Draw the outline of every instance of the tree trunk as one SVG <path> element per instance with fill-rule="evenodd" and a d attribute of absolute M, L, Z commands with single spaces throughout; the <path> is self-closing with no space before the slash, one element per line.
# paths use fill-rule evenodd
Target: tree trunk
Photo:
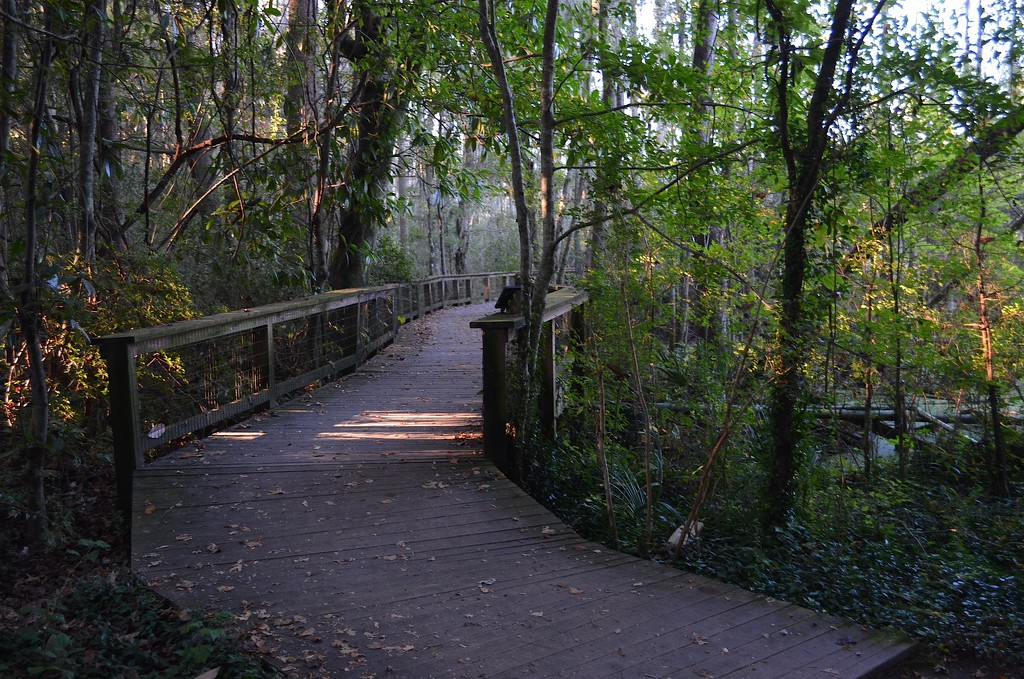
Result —
<path fill-rule="evenodd" d="M 523 177 L 523 161 L 513 95 L 505 70 L 504 59 L 497 39 L 494 6 L 489 0 L 479 0 L 479 28 L 491 62 L 490 66 L 502 98 L 502 120 L 509 143 L 510 167 L 520 245 L 520 280 L 525 322 L 518 360 L 520 389 L 515 426 L 516 444 L 520 454 L 529 436 L 530 410 L 536 388 L 535 374 L 543 325 L 541 321 L 549 285 L 553 275 L 557 244 L 554 237 L 557 211 L 554 184 L 554 80 L 555 38 L 559 8 L 559 0 L 548 0 L 545 13 L 541 61 L 539 146 L 540 166 L 540 216 L 541 238 L 536 276 L 533 275 L 532 218 L 526 202 Z M 521 459 L 512 462 L 512 475 L 521 475 Z"/>
<path fill-rule="evenodd" d="M 994 348 L 990 316 L 988 306 L 990 297 L 985 269 L 985 258 L 984 245 L 986 241 L 983 230 L 985 220 L 984 187 L 979 179 L 979 195 L 982 202 L 975 232 L 974 244 L 975 263 L 977 267 L 977 291 L 979 302 L 979 327 L 986 382 L 986 395 L 992 427 L 992 441 L 985 444 L 987 450 L 990 493 L 997 497 L 1010 497 L 1010 490 L 1000 409 L 1000 395 L 995 373 Z"/>
<path fill-rule="evenodd" d="M 79 233 L 78 249 L 87 265 L 95 259 L 97 226 L 96 211 L 97 178 L 96 163 L 99 140 L 98 136 L 100 109 L 99 96 L 102 68 L 105 23 L 107 14 L 105 0 L 93 0 L 85 5 L 83 12 L 85 67 L 81 85 L 81 118 L 79 122 L 79 148 L 78 186 L 80 198 Z"/>
<path fill-rule="evenodd" d="M 692 310 L 693 332 L 697 340 L 712 346 L 718 346 L 722 332 L 720 322 L 721 296 L 714 291 L 709 272 L 705 271 L 691 279 L 688 289 L 687 306 Z M 699 0 L 693 20 L 693 52 L 692 63 L 694 71 L 706 79 L 710 76 L 714 63 L 714 50 L 718 29 L 717 3 L 712 0 Z M 711 143 L 711 129 L 713 108 L 711 86 L 708 82 L 700 96 L 701 104 L 697 112 L 695 123 L 702 145 L 706 147 Z M 722 229 L 714 224 L 708 224 L 705 231 L 695 234 L 695 239 L 706 252 L 712 245 L 721 241 Z"/>
<path fill-rule="evenodd" d="M 317 81 L 314 76 L 317 45 L 315 38 L 316 16 L 316 2 L 312 0 L 288 0 L 288 23 L 284 39 L 287 49 L 287 61 L 285 65 L 287 76 L 286 96 L 284 106 L 287 129 L 289 133 L 295 133 L 302 129 L 313 120 L 317 98 Z"/>
<path fill-rule="evenodd" d="M 865 480 L 870 481 L 873 474 L 874 451 L 873 426 L 874 373 L 873 331 L 872 327 L 873 319 L 873 281 L 865 291 L 866 319 L 866 325 L 864 339 L 865 354 L 864 379 L 864 409 L 865 415 L 863 429 L 862 453 L 863 457 L 863 472 Z"/>
<path fill-rule="evenodd" d="M 329 33 L 331 40 L 331 55 L 328 75 L 324 90 L 323 116 L 320 122 L 315 146 L 316 152 L 316 166 L 311 190 L 309 231 L 310 235 L 310 258 L 314 289 L 320 293 L 330 285 L 331 267 L 328 261 L 329 246 L 326 232 L 328 187 L 331 181 L 334 157 L 334 122 L 338 97 L 340 58 L 345 50 L 342 17 L 338 15 L 340 8 L 331 6 L 329 22 Z M 342 284 L 333 287 L 356 287 Z"/>
<path fill-rule="evenodd" d="M 0 74 L 4 101 L 13 103 L 18 71 L 18 55 L 19 37 L 17 20 L 20 14 L 18 0 L 2 0 L 4 10 L 8 19 L 3 22 L 2 35 L 2 52 L 0 52 Z M 0 264 L 0 290 L 10 292 L 10 272 L 9 243 L 14 241 L 11 225 L 13 218 L 8 200 L 13 189 L 9 172 L 2 172 L 0 176 L 0 246 L 3 255 Z M 11 149 L 12 110 L 7 106 L 0 106 L 0 159 L 7 159 Z"/>
<path fill-rule="evenodd" d="M 126 221 L 124 193 L 122 179 L 122 159 L 118 142 L 121 133 L 114 90 L 115 67 L 110 64 L 118 64 L 122 56 L 122 26 L 120 0 L 113 0 L 110 25 L 103 48 L 107 56 L 101 76 L 99 96 L 99 123 L 98 156 L 100 200 L 98 206 L 97 224 L 108 246 L 124 251 L 128 249 L 128 244 L 121 236 L 119 227 Z"/>
<path fill-rule="evenodd" d="M 788 201 L 783 224 L 783 246 L 777 366 L 772 396 L 771 417 L 772 458 L 770 463 L 765 518 L 768 526 L 781 526 L 787 522 L 793 510 L 796 477 L 800 464 L 801 423 L 798 416 L 802 394 L 802 366 L 807 332 L 803 306 L 803 286 L 807 263 L 806 236 L 809 225 L 809 213 L 821 172 L 821 162 L 828 143 L 828 136 L 832 121 L 848 96 L 840 94 L 831 112 L 829 106 L 834 97 L 834 78 L 843 50 L 853 6 L 853 0 L 838 0 L 833 15 L 829 38 L 825 47 L 806 114 L 804 141 L 796 141 L 790 115 L 791 64 L 795 53 L 790 31 L 790 19 L 773 0 L 767 0 L 766 5 L 777 41 L 778 59 L 775 87 L 777 108 L 774 125 L 786 161 L 788 177 Z"/>
<path fill-rule="evenodd" d="M 460 214 L 456 217 L 455 224 L 455 229 L 457 242 L 456 249 L 454 253 L 454 272 L 458 275 L 462 275 L 467 273 L 467 258 L 470 246 L 470 238 L 472 231 L 474 218 L 473 214 L 466 215 Z"/>
<path fill-rule="evenodd" d="M 621 187 L 621 173 L 617 154 L 607 154 L 594 172 L 592 192 L 594 197 L 594 213 L 586 264 L 587 271 L 600 271 L 605 264 L 603 258 L 607 249 L 609 221 L 609 212 L 614 209 L 613 201 Z M 598 3 L 598 31 L 600 39 L 610 44 L 617 35 L 613 26 L 611 13 L 615 0 Z M 619 97 L 613 78 L 607 75 L 601 78 L 601 94 L 602 102 L 607 111 L 614 110 L 618 104 Z M 595 67 L 604 73 L 600 58 Z"/>
<path fill-rule="evenodd" d="M 27 537 L 30 544 L 40 545 L 45 542 L 48 534 L 44 474 L 48 444 L 49 408 L 47 383 L 42 351 L 42 318 L 37 299 L 38 288 L 36 262 L 39 255 L 38 210 L 47 208 L 38 204 L 38 184 L 42 143 L 30 145 L 25 191 L 25 243 L 24 272 L 20 287 L 18 316 L 28 356 L 31 405 L 29 434 L 26 441 Z M 30 121 L 30 138 L 37 141 L 41 138 L 53 54 L 51 9 L 46 7 L 46 34 L 37 66 L 32 117 Z"/>
<path fill-rule="evenodd" d="M 383 221 L 377 204 L 384 199 L 383 190 L 392 172 L 392 153 L 406 104 L 400 85 L 391 85 L 392 76 L 382 70 L 383 59 L 378 56 L 385 48 L 386 29 L 382 17 L 377 12 L 378 5 L 370 0 L 357 0 L 352 5 L 355 29 L 346 31 L 342 45 L 342 54 L 352 62 L 357 84 L 352 106 L 356 112 L 355 138 L 350 147 L 340 182 L 343 194 L 340 211 L 338 238 L 329 267 L 329 284 L 334 289 L 362 286 L 365 282 L 365 250 L 372 242 L 376 228 Z"/>
<path fill-rule="evenodd" d="M 517 117 L 514 105 L 514 97 L 507 76 L 503 55 L 497 35 L 495 10 L 493 0 L 478 0 L 478 22 L 482 40 L 488 53 L 490 64 L 502 101 L 502 124 L 508 139 L 509 169 L 520 249 L 520 277 L 524 288 L 531 275 L 532 253 L 530 235 L 530 213 L 525 196 L 524 166 Z"/>

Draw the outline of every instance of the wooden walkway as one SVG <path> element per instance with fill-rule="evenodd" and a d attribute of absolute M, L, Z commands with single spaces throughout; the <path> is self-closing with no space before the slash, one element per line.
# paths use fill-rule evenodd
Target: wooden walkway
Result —
<path fill-rule="evenodd" d="M 580 538 L 511 483 L 481 456 L 479 427 L 480 337 L 468 321 L 491 311 L 487 305 L 442 311 L 404 328 L 398 341 L 353 375 L 152 464 L 136 475 L 133 529 L 134 567 L 160 593 L 188 607 L 231 611 L 251 624 L 251 638 L 291 677 L 552 677 L 820 679 L 876 676 L 911 650 L 892 637 L 678 570 L 626 556 Z"/>

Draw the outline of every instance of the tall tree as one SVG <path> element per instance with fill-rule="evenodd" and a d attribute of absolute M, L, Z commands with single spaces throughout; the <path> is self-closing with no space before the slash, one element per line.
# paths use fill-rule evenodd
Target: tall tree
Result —
<path fill-rule="evenodd" d="M 770 525 L 782 525 L 787 519 L 793 506 L 794 485 L 800 462 L 800 430 L 798 413 L 802 395 L 801 374 L 808 331 L 804 308 L 804 283 L 807 266 L 807 234 L 813 226 L 813 211 L 823 169 L 822 164 L 830 143 L 830 132 L 849 101 L 859 48 L 885 0 L 881 0 L 859 36 L 851 30 L 854 0 L 837 0 L 831 11 L 831 23 L 805 108 L 796 105 L 803 70 L 796 65 L 801 48 L 796 43 L 801 25 L 806 25 L 810 18 L 796 7 L 766 0 L 765 6 L 768 13 L 767 39 L 772 51 L 769 57 L 774 98 L 774 126 L 786 170 L 785 210 L 782 221 L 783 243 L 778 342 L 771 411 L 772 453 L 768 485 L 766 519 Z M 847 66 L 837 85 L 837 74 L 845 55 Z"/>
<path fill-rule="evenodd" d="M 337 241 L 329 265 L 329 284 L 334 289 L 358 286 L 364 284 L 366 252 L 376 230 L 385 220 L 386 210 L 382 204 L 384 191 L 394 171 L 392 158 L 408 103 L 408 88 L 420 71 L 423 54 L 416 54 L 417 40 L 401 47 L 389 41 L 389 30 L 396 18 L 382 15 L 377 4 L 369 0 L 356 0 L 352 5 L 352 22 L 339 44 L 341 54 L 352 63 L 355 87 L 352 106 L 356 117 L 340 182 L 340 188 Z"/>
<path fill-rule="evenodd" d="M 530 419 L 529 404 L 534 402 L 537 362 L 543 325 L 542 320 L 548 289 L 554 274 L 558 241 L 556 237 L 557 209 L 555 178 L 555 83 L 556 38 L 559 15 L 559 0 L 547 0 L 543 24 L 539 92 L 539 114 L 537 152 L 539 159 L 539 206 L 540 242 L 534 247 L 531 229 L 532 215 L 526 202 L 525 175 L 520 129 L 516 112 L 517 103 L 505 69 L 505 58 L 498 39 L 495 5 L 492 0 L 479 0 L 479 28 L 491 62 L 490 66 L 501 96 L 503 128 L 508 141 L 512 187 L 520 246 L 520 279 L 522 302 L 526 324 L 519 354 L 520 410 L 517 416 L 517 438 L 521 448 L 530 435 L 529 425 Z"/>
<path fill-rule="evenodd" d="M 18 285 L 17 315 L 28 359 L 28 379 L 30 387 L 30 407 L 29 426 L 25 436 L 27 503 L 27 540 L 36 545 L 44 542 L 48 533 L 44 476 L 50 429 L 49 392 L 43 353 L 43 311 L 40 300 L 41 278 L 37 263 L 40 257 L 41 227 L 39 216 L 48 212 L 48 205 L 40 197 L 40 181 L 43 140 L 51 132 L 44 129 L 54 51 L 52 15 L 56 10 L 47 5 L 44 9 L 45 27 L 39 43 L 33 84 L 34 90 L 29 122 L 30 139 L 37 141 L 29 146 L 29 155 L 24 183 L 24 265 Z"/>

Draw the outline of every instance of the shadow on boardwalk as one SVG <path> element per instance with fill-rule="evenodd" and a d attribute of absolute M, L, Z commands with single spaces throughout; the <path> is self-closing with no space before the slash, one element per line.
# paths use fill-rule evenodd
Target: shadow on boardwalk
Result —
<path fill-rule="evenodd" d="M 871 676 L 910 650 L 891 637 L 697 576 L 617 553 L 584 541 L 506 479 L 481 456 L 479 431 L 480 339 L 468 321 L 491 310 L 478 305 L 440 312 L 403 329 L 399 340 L 355 374 L 148 466 L 137 475 L 133 529 L 134 567 L 158 591 L 184 606 L 228 610 L 251 624 L 251 636 L 289 675 L 299 677 L 617 677 L 814 678 Z"/>

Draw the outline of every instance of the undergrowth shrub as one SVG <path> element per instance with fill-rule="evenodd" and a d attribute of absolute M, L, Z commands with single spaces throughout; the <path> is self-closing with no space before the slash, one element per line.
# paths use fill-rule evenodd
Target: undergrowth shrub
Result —
<path fill-rule="evenodd" d="M 693 549 L 685 550 L 682 566 L 763 593 L 880 628 L 897 627 L 916 638 L 949 650 L 966 651 L 1024 662 L 1024 589 L 1017 576 L 1024 567 L 1024 533 L 1019 502 L 990 499 L 972 488 L 959 490 L 912 481 L 899 481 L 891 468 L 874 484 L 850 483 L 838 472 L 809 486 L 800 514 L 785 527 L 764 535 L 756 512 L 722 498 L 708 509 L 703 536 Z"/>
<path fill-rule="evenodd" d="M 704 526 L 699 539 L 683 550 L 681 567 L 758 592 L 880 628 L 897 627 L 917 639 L 950 651 L 964 651 L 1024 664 L 1024 587 L 1019 577 L 1024 568 L 1024 508 L 1020 500 L 994 499 L 983 494 L 983 486 L 963 481 L 956 485 L 937 484 L 925 471 L 900 481 L 895 461 L 881 460 L 875 480 L 869 483 L 855 473 L 820 462 L 801 489 L 799 511 L 787 526 L 765 533 L 761 508 L 762 465 L 755 454 L 734 454 L 717 478 L 716 487 L 700 514 Z M 560 443 L 541 455 L 549 473 L 537 496 L 587 538 L 610 543 L 600 472 L 591 446 Z M 667 469 L 658 505 L 673 508 L 656 518 L 657 540 L 663 542 L 670 528 L 681 523 L 695 491 L 693 475 Z M 620 548 L 646 557 L 638 537 L 643 518 L 621 507 L 616 512 Z M 670 561 L 669 549 L 655 555 Z M 1021 497 L 1024 487 L 1016 486 L 1013 497 Z M 624 500 L 620 489 L 616 489 L 615 502 Z"/>

